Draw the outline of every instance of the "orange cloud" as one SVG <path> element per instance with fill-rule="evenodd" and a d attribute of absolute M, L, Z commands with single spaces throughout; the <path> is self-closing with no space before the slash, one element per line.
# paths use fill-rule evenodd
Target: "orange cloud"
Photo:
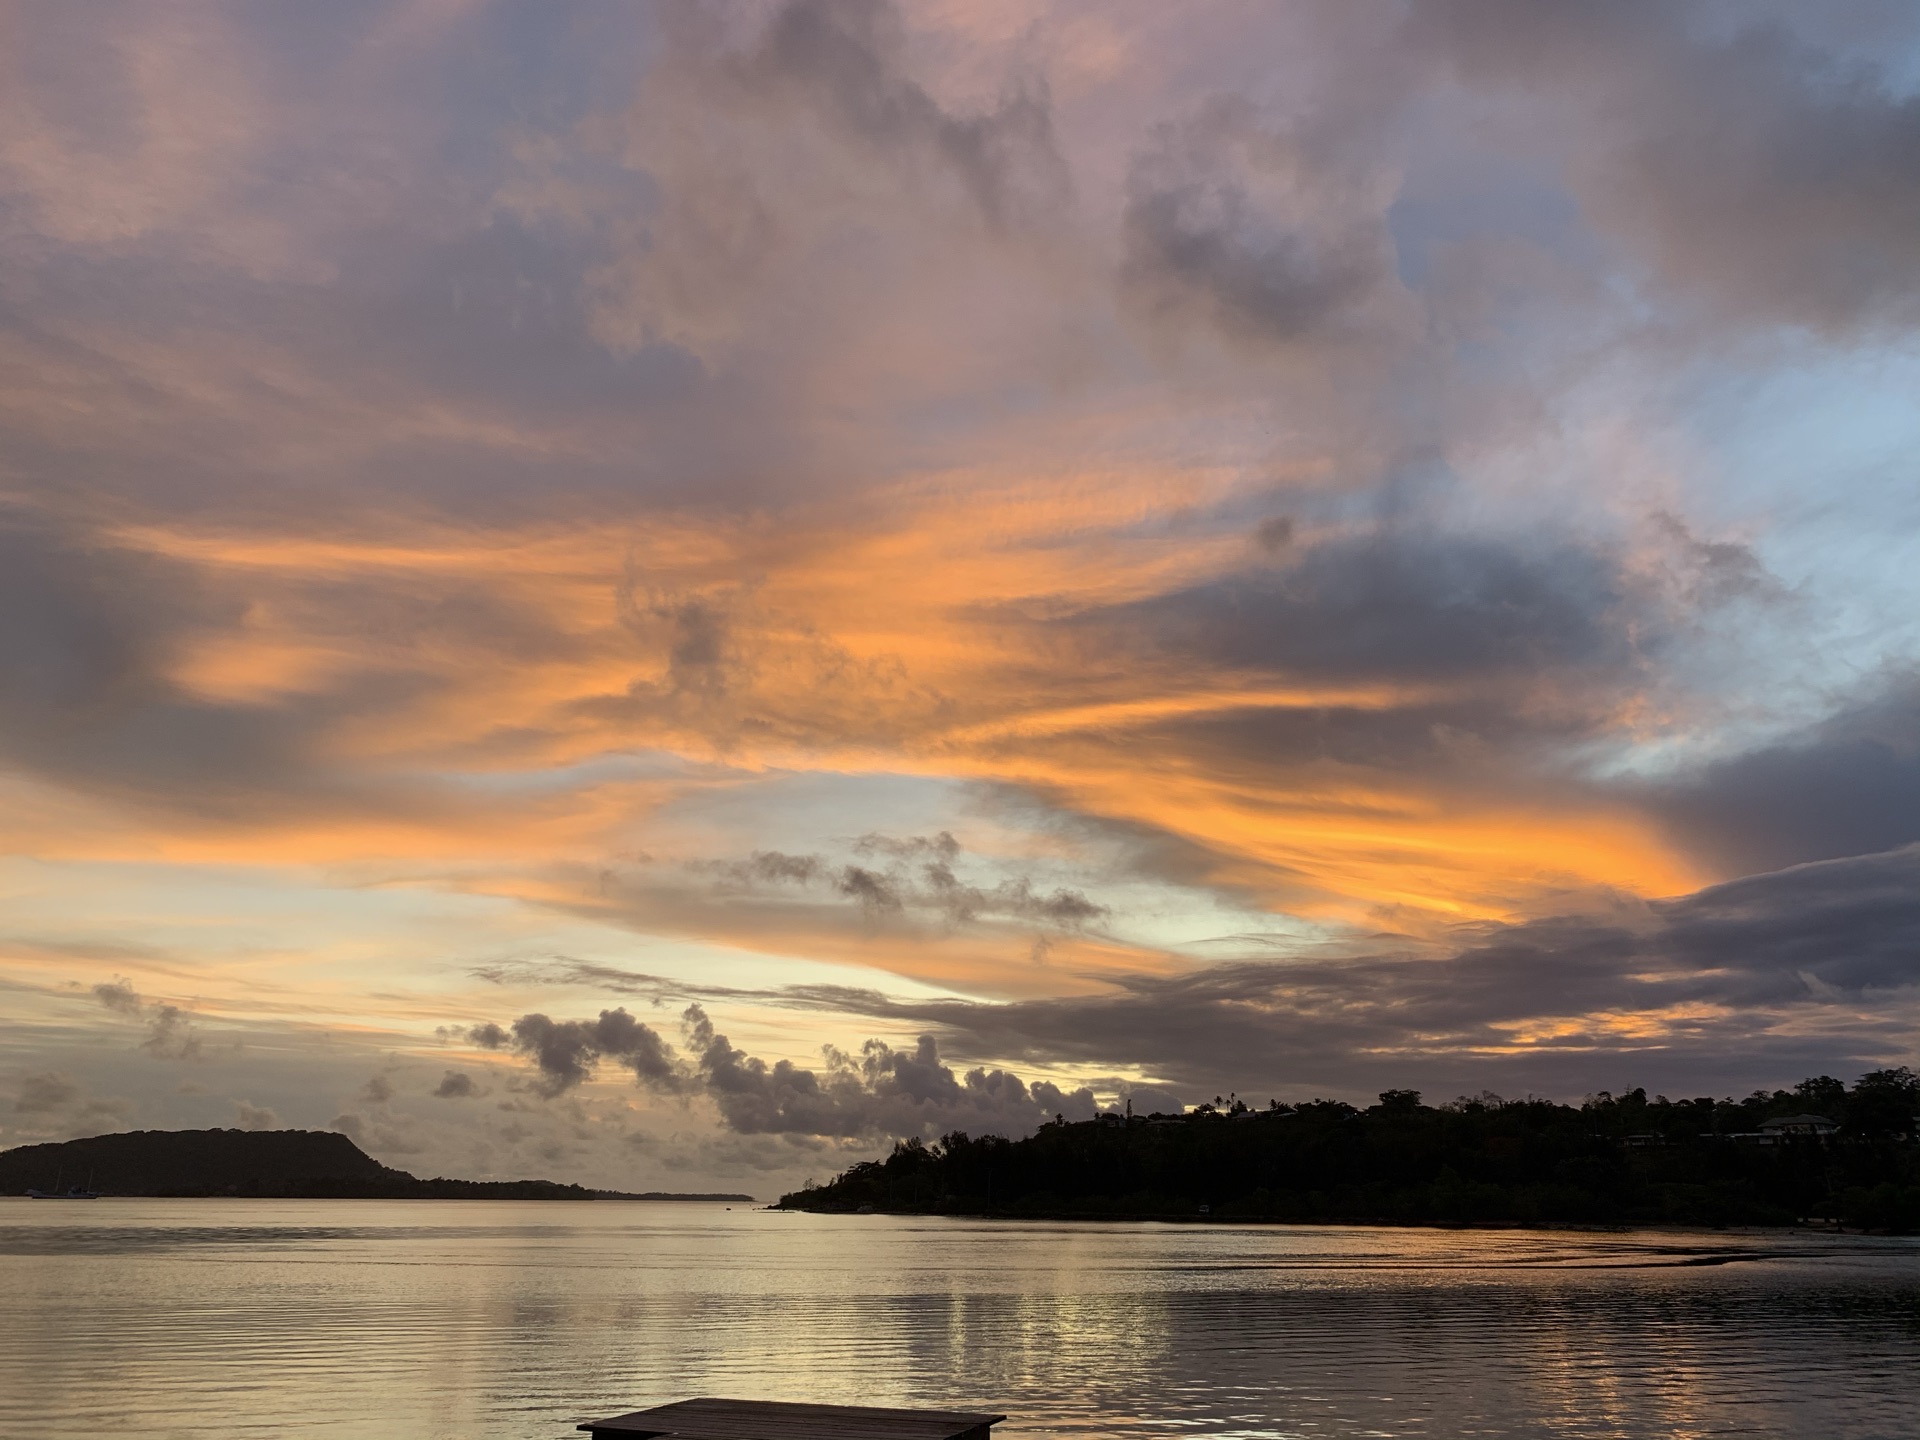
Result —
<path fill-rule="evenodd" d="M 1674 894 L 1706 879 L 1630 812 L 1560 790 L 1533 803 L 1515 789 L 1481 793 L 1391 765 L 1330 767 L 1280 755 L 1255 764 L 1188 744 L 1192 723 L 1273 712 L 1413 714 L 1458 698 L 1466 681 L 1285 682 L 1192 658 L 1108 655 L 1057 628 L 1054 618 L 1150 598 L 1252 562 L 1245 533 L 1168 523 L 1195 504 L 1232 498 L 1222 477 L 1151 472 L 1028 481 L 977 476 L 906 483 L 856 512 L 836 505 L 791 514 L 783 525 L 670 513 L 612 528 L 556 527 L 529 532 L 409 526 L 403 540 L 123 524 L 114 543 L 191 567 L 233 619 L 188 636 L 168 673 L 190 695 L 237 706 L 340 705 L 315 747 L 316 762 L 418 788 L 417 800 L 386 816 L 261 814 L 253 824 L 191 827 L 138 842 L 148 852 L 194 862 L 245 855 L 278 863 L 520 854 L 529 864 L 588 856 L 616 840 L 644 843 L 646 816 L 674 797 L 776 771 L 996 781 L 1029 787 L 1086 814 L 1177 835 L 1211 857 L 1213 879 L 1273 909 L 1346 924 L 1434 925 L 1523 914 L 1543 896 L 1601 888 Z M 642 783 L 565 772 L 617 752 L 665 754 L 713 773 Z M 550 782 L 501 786 L 489 776 L 545 771 Z M 381 627 L 389 609 L 415 623 Z"/>

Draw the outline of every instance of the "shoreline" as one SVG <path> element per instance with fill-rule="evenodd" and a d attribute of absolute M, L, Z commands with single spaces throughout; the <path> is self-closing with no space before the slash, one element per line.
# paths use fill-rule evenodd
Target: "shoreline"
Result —
<path fill-rule="evenodd" d="M 152 1200 L 189 1201 L 414 1202 L 579 1204 L 593 1202 L 641 1204 L 722 1204 L 764 1209 L 774 1208 L 759 1205 L 755 1196 L 720 1194 L 632 1194 L 612 1192 L 583 1195 L 524 1195 L 520 1196 L 391 1194 L 387 1193 L 345 1194 L 334 1192 L 317 1194 L 211 1193 L 102 1193 L 89 1197 L 0 1195 L 0 1200 L 49 1204 L 53 1203 L 84 1204 L 100 1201 Z"/>
<path fill-rule="evenodd" d="M 1916 1238 L 1912 1233 L 1841 1226 L 1838 1222 L 1798 1223 L 1784 1226 L 1749 1223 L 1718 1225 L 1688 1225 L 1659 1221 L 1618 1223 L 1579 1221 L 1428 1221 L 1379 1218 L 1295 1219 L 1261 1216 L 1210 1216 L 1179 1214 L 1104 1215 L 1061 1211 L 1021 1213 L 936 1210 L 815 1208 L 772 1204 L 755 1208 L 769 1212 L 867 1218 L 904 1218 L 1092 1224 L 1150 1224 L 1234 1228 L 1362 1229 L 1613 1234 L 1660 1233 L 1697 1235 L 1782 1234 L 1877 1236 L 1885 1238 Z"/>

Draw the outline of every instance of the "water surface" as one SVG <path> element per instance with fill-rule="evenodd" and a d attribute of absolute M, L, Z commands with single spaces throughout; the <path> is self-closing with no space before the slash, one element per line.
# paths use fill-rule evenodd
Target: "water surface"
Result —
<path fill-rule="evenodd" d="M 1052 1224 L 793 1215 L 708 1205 L 473 1202 L 31 1201 L 0 1201 L 0 1434 L 71 1440 L 106 1433 L 200 1440 L 303 1436 L 324 1440 L 567 1440 L 578 1420 L 699 1393 L 1006 1411 L 999 1437 L 1695 1437 L 1911 1437 L 1920 1431 L 1920 1242 L 1862 1237 Z"/>

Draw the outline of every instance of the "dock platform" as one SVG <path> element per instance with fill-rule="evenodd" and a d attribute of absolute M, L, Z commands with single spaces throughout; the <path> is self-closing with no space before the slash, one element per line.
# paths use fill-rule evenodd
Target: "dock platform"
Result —
<path fill-rule="evenodd" d="M 648 1437 L 670 1437 L 674 1440 L 990 1440 L 990 1427 L 1007 1417 L 1003 1415 L 952 1411 L 759 1401 L 704 1397 L 670 1403 L 576 1426 L 598 1440 L 644 1440 Z"/>

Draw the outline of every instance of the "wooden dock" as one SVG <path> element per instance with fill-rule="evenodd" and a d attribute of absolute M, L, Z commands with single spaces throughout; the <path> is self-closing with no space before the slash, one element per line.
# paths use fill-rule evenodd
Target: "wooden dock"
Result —
<path fill-rule="evenodd" d="M 741 1400 L 709 1397 L 685 1400 L 582 1424 L 576 1428 L 600 1440 L 642 1440 L 646 1437 L 671 1437 L 675 1440 L 990 1440 L 990 1427 L 1007 1417 L 1002 1415 L 949 1411 Z"/>

